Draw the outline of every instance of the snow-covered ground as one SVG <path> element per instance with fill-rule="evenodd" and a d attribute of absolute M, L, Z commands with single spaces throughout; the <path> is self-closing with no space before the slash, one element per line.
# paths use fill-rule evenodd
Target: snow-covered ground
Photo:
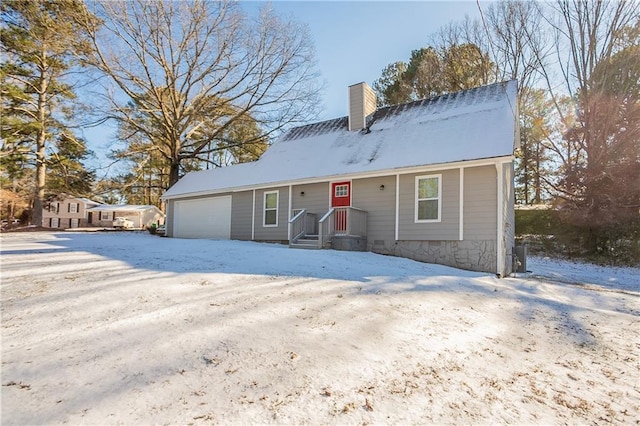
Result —
<path fill-rule="evenodd" d="M 14 233 L 1 235 L 2 370 L 1 421 L 3 425 L 44 424 L 394 424 L 453 423 L 578 424 L 593 423 L 638 424 L 640 420 L 640 269 L 605 268 L 538 258 L 529 259 L 530 274 L 501 280 L 493 276 L 367 253 L 293 250 L 283 246 L 245 242 L 167 239 L 143 233 Z"/>

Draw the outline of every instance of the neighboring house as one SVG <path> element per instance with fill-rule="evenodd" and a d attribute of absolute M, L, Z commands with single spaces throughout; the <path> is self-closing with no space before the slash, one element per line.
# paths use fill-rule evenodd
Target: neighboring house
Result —
<path fill-rule="evenodd" d="M 89 209 L 89 213 L 92 217 L 91 226 L 111 227 L 116 217 L 123 217 L 132 221 L 135 228 L 143 229 L 150 226 L 154 223 L 159 224 L 164 223 L 164 215 L 160 209 L 152 205 L 109 205 L 103 204 Z"/>
<path fill-rule="evenodd" d="M 377 109 L 374 92 L 364 82 L 349 87 L 349 116 L 294 128 L 285 133 L 255 162 L 187 174 L 162 195 L 167 204 L 166 236 L 185 238 L 208 238 L 287 242 L 292 246 L 365 250 L 505 276 L 512 272 L 514 244 L 514 149 L 518 141 L 517 82 L 509 81 L 396 106 Z"/>
<path fill-rule="evenodd" d="M 69 196 L 65 194 L 61 194 L 56 199 L 46 202 L 43 211 L 42 226 L 46 228 L 59 228 L 63 229 L 72 228 L 84 227 L 90 224 L 90 215 L 87 214 L 88 209 L 101 205 L 101 203 L 86 198 Z"/>

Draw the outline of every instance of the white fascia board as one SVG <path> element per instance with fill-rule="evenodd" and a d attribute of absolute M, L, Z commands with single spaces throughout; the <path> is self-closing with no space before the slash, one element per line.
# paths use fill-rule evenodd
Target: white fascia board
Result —
<path fill-rule="evenodd" d="M 288 187 L 290 185 L 298 185 L 327 182 L 343 180 L 350 180 L 390 176 L 445 170 L 474 167 L 489 166 L 493 166 L 497 163 L 508 163 L 514 160 L 514 155 L 495 157 L 487 159 L 460 161 L 456 162 L 388 169 L 376 171 L 345 174 L 331 175 L 320 177 L 306 178 L 275 182 L 269 182 L 256 185 L 247 185 L 239 187 L 200 191 L 166 197 L 162 195 L 161 200 L 172 200 L 186 198 L 205 196 L 265 189 L 270 188 Z"/>

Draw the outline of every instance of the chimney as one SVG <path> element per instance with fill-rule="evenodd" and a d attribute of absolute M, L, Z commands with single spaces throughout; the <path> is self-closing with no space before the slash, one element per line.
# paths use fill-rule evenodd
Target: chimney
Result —
<path fill-rule="evenodd" d="M 366 117 L 376 111 L 377 103 L 375 92 L 364 82 L 359 83 L 349 86 L 349 131 L 358 131 L 366 127 Z"/>

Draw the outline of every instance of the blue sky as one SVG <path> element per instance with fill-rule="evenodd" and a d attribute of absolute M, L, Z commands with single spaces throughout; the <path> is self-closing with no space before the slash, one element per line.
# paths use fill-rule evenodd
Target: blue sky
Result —
<path fill-rule="evenodd" d="M 363 81 L 372 84 L 380 75 L 383 68 L 390 63 L 400 60 L 408 61 L 411 50 L 428 45 L 429 36 L 447 23 L 462 20 L 467 15 L 473 18 L 480 16 L 476 1 L 462 0 L 458 1 L 271 1 L 272 8 L 280 15 L 288 16 L 308 25 L 311 37 L 315 45 L 318 66 L 325 89 L 322 94 L 323 110 L 318 119 L 323 120 L 347 115 L 347 86 Z M 96 167 L 105 167 L 110 161 L 104 157 L 113 143 L 114 127 L 105 125 L 95 129 L 87 129 L 84 134 L 91 148 L 98 156 L 95 163 L 102 163 Z M 240 3 L 250 11 L 267 3 L 260 1 L 249 1 Z M 113 170 L 103 169 L 98 172 L 98 177 L 113 173 Z M 488 3 L 482 2 L 482 7 L 486 8 Z"/>
<path fill-rule="evenodd" d="M 383 68 L 390 63 L 400 60 L 408 61 L 411 50 L 426 46 L 430 35 L 449 22 L 462 20 L 465 16 L 480 17 L 476 1 L 467 0 L 463 1 L 353 1 L 349 2 L 335 1 L 275 1 L 270 4 L 280 14 L 288 15 L 307 24 L 316 47 L 318 66 L 326 86 L 323 94 L 324 110 L 321 119 L 328 119 L 347 115 L 347 86 L 363 81 L 372 84 L 380 75 Z M 255 6 L 260 2 L 243 4 Z"/>

